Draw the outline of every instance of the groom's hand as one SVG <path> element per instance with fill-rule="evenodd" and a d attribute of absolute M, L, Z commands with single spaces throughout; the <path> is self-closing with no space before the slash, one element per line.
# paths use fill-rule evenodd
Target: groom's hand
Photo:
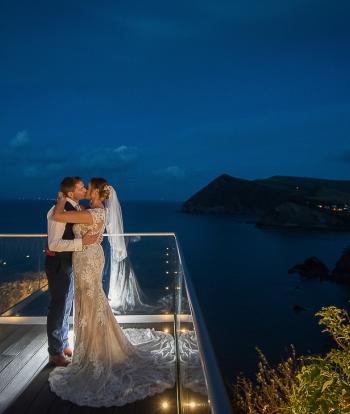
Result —
<path fill-rule="evenodd" d="M 82 245 L 88 245 L 96 243 L 99 237 L 99 234 L 95 234 L 93 235 L 88 232 L 84 234 L 82 238 Z"/>

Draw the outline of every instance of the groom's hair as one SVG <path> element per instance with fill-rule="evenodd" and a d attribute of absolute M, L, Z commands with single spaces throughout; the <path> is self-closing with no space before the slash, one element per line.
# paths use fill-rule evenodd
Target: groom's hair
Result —
<path fill-rule="evenodd" d="M 65 177 L 62 181 L 60 185 L 60 190 L 63 194 L 67 195 L 69 191 L 74 191 L 75 187 L 75 185 L 79 182 L 83 180 L 81 179 L 83 178 L 75 176 L 77 177 Z"/>

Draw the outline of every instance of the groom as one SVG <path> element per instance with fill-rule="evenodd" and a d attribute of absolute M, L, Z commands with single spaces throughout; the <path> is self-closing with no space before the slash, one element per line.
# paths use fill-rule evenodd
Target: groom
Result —
<path fill-rule="evenodd" d="M 45 269 L 47 277 L 50 296 L 50 300 L 49 309 L 47 317 L 47 330 L 48 342 L 49 362 L 56 366 L 67 366 L 70 362 L 69 358 L 72 354 L 68 341 L 69 323 L 69 318 L 72 306 L 73 296 L 72 251 L 81 251 L 84 245 L 92 244 L 96 242 L 98 235 L 85 234 L 82 238 L 75 238 L 73 231 L 73 224 L 54 221 L 52 217 L 54 206 L 49 210 L 47 215 L 48 225 L 48 247 L 46 251 Z M 60 190 L 67 197 L 67 201 L 65 207 L 66 211 L 79 211 L 83 208 L 79 205 L 79 201 L 84 198 L 87 191 L 81 178 L 79 177 L 65 177 L 61 183 Z"/>

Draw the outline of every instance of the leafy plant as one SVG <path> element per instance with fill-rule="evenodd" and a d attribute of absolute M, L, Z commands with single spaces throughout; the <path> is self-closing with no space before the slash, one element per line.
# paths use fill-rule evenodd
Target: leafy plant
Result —
<path fill-rule="evenodd" d="M 282 362 L 275 368 L 271 368 L 262 352 L 258 349 L 260 361 L 255 383 L 244 377 L 238 377 L 237 382 L 234 386 L 234 405 L 238 413 L 261 414 L 285 413 L 290 414 L 350 414 L 350 319 L 347 311 L 332 306 L 323 308 L 315 315 L 320 317 L 319 324 L 324 327 L 322 332 L 330 334 L 334 341 L 334 347 L 324 356 L 312 356 L 296 358 L 293 346 L 291 355 L 287 360 Z"/>

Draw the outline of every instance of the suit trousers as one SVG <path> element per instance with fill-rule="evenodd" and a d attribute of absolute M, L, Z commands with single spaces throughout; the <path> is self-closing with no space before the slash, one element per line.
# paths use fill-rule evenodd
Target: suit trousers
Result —
<path fill-rule="evenodd" d="M 69 326 L 69 317 L 71 312 L 73 301 L 73 284 L 72 261 L 72 252 L 57 253 L 53 256 L 46 256 L 45 267 L 48 283 L 50 298 L 49 308 L 47 318 L 48 351 L 50 355 L 56 355 L 63 352 L 64 348 L 69 346 L 68 338 Z"/>

